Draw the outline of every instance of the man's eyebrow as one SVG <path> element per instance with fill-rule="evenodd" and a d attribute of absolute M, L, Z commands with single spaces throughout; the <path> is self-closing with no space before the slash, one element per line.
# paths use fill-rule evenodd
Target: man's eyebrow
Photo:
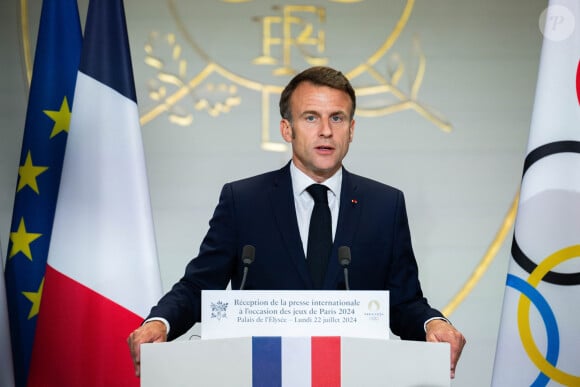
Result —
<path fill-rule="evenodd" d="M 313 110 L 308 110 L 303 112 L 302 111 L 301 116 L 310 115 L 314 115 L 318 116 L 322 115 L 318 112 Z"/>
<path fill-rule="evenodd" d="M 314 115 L 319 116 L 323 115 L 320 112 L 312 110 L 308 110 L 301 113 L 301 116 L 308 115 Z M 341 110 L 337 110 L 337 111 L 332 112 L 328 115 L 330 116 L 341 115 L 348 116 L 348 115 L 345 111 Z"/>

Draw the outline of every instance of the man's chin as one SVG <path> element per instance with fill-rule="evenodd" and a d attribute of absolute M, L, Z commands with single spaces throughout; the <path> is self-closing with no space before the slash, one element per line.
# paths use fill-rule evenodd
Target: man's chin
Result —
<path fill-rule="evenodd" d="M 340 165 L 333 164 L 331 165 L 327 165 L 321 164 L 323 165 L 318 165 L 314 166 L 313 171 L 317 176 L 320 176 L 325 178 L 325 179 L 330 177 L 333 176 L 340 167 Z"/>

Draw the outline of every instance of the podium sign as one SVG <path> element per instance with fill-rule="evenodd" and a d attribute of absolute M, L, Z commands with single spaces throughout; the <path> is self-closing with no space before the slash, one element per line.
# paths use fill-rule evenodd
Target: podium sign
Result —
<path fill-rule="evenodd" d="M 337 336 L 376 339 L 388 339 L 389 314 L 388 291 L 267 291 L 203 290 L 202 295 L 202 322 L 201 333 L 202 339 L 216 339 L 258 336 L 280 336 L 293 337 L 316 336 Z"/>

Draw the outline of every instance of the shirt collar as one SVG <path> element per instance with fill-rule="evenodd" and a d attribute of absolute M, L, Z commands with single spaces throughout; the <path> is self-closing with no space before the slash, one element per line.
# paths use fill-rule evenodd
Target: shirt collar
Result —
<path fill-rule="evenodd" d="M 318 183 L 308 176 L 303 172 L 297 168 L 293 161 L 290 164 L 290 170 L 291 176 L 294 195 L 296 197 L 300 196 L 306 189 L 308 187 L 313 184 L 317 184 Z M 327 187 L 331 191 L 334 196 L 336 196 L 340 193 L 340 189 L 342 181 L 342 168 L 339 168 L 337 172 L 332 176 L 326 180 L 321 183 Z"/>

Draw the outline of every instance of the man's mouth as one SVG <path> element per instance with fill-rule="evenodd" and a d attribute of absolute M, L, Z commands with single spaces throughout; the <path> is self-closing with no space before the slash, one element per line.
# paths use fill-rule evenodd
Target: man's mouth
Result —
<path fill-rule="evenodd" d="M 321 146 L 316 146 L 315 149 L 322 151 L 331 151 L 335 149 L 331 146 L 325 145 L 319 145 Z"/>

